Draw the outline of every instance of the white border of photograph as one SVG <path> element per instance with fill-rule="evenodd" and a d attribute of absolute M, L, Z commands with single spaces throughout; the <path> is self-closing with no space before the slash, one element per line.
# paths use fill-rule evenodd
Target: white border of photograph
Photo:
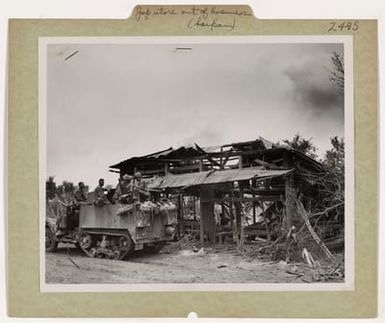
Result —
<path fill-rule="evenodd" d="M 39 44 L 39 226 L 40 288 L 41 292 L 104 292 L 161 291 L 337 291 L 354 290 L 355 282 L 354 255 L 354 133 L 353 69 L 353 40 L 351 36 L 325 36 L 190 36 L 176 37 L 172 36 L 124 37 L 39 37 Z M 345 161 L 345 281 L 341 283 L 282 283 L 202 284 L 192 283 L 182 284 L 178 283 L 150 284 L 46 284 L 45 279 L 45 194 L 46 164 L 47 100 L 47 45 L 52 44 L 150 44 L 222 44 L 269 43 L 340 43 L 344 45 L 345 78 L 344 107 Z"/>

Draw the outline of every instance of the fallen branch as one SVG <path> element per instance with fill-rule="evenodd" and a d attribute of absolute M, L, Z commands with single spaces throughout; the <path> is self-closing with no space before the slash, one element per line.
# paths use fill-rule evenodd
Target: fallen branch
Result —
<path fill-rule="evenodd" d="M 318 236 L 311 225 L 306 211 L 302 203 L 303 202 L 297 201 L 298 208 L 305 223 L 309 231 L 313 238 L 320 247 L 324 252 L 329 259 L 335 260 L 335 258 L 334 256 L 322 241 Z"/>
<path fill-rule="evenodd" d="M 345 202 L 342 202 L 327 208 L 321 212 L 319 212 L 312 214 L 312 216 L 316 216 L 325 214 L 345 204 L 343 203 Z"/>

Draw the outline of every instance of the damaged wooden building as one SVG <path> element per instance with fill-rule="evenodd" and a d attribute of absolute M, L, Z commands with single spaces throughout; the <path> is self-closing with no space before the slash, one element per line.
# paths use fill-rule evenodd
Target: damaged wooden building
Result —
<path fill-rule="evenodd" d="M 255 140 L 228 144 L 212 147 L 201 147 L 197 144 L 176 148 L 171 148 L 143 156 L 130 158 L 109 167 L 112 172 L 132 175 L 139 170 L 146 179 L 155 196 L 172 197 L 178 206 L 179 230 L 181 234 L 188 232 L 196 234 L 203 243 L 214 244 L 229 240 L 241 243 L 245 237 L 263 236 L 271 240 L 278 230 L 271 230 L 272 227 L 289 228 L 296 225 L 298 217 L 295 205 L 300 198 L 306 208 L 310 210 L 319 193 L 315 184 L 310 180 L 312 175 L 323 172 L 322 164 L 300 152 L 290 148 L 274 144 L 260 137 Z"/>

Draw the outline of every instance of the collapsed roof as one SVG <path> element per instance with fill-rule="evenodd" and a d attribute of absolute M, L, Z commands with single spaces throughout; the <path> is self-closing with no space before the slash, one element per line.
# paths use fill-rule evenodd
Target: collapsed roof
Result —
<path fill-rule="evenodd" d="M 215 184 L 255 179 L 270 178 L 287 175 L 293 171 L 292 169 L 286 170 L 267 170 L 260 167 L 254 167 L 252 168 L 224 170 L 203 171 L 205 172 L 183 174 L 179 175 L 169 174 L 149 184 L 149 188 L 156 189 L 178 188 L 201 185 Z"/>
<path fill-rule="evenodd" d="M 238 142 L 219 146 L 201 147 L 196 144 L 188 146 L 182 146 L 176 149 L 172 147 L 157 152 L 142 156 L 132 157 L 110 166 L 112 170 L 118 170 L 122 173 L 133 173 L 139 165 L 145 170 L 162 167 L 169 162 L 185 162 L 189 160 L 201 160 L 205 159 L 217 166 L 221 166 L 215 160 L 231 159 L 231 157 L 243 155 L 249 164 L 245 167 L 259 166 L 263 166 L 268 169 L 284 169 L 293 168 L 293 164 L 300 166 L 307 170 L 318 172 L 323 169 L 322 164 L 317 161 L 298 151 L 287 146 L 282 146 L 271 142 L 261 137 L 251 141 Z M 288 155 L 289 162 L 285 165 L 283 157 Z M 196 172 L 199 170 L 195 167 L 190 172 Z"/>

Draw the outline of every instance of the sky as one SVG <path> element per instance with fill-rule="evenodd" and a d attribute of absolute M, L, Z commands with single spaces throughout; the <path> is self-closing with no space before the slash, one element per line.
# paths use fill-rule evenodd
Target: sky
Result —
<path fill-rule="evenodd" d="M 109 172 L 109 166 L 128 158 L 147 154 L 172 147 L 197 143 L 202 147 L 255 139 L 261 136 L 273 142 L 291 138 L 297 133 L 312 139 L 321 157 L 330 146 L 330 138 L 337 135 L 342 137 L 344 133 L 344 102 L 343 95 L 330 80 L 331 56 L 334 52 L 343 53 L 343 45 L 337 44 L 175 44 L 49 44 L 47 50 L 47 176 L 54 176 L 57 183 L 67 180 L 74 182 L 84 181 L 87 185 L 96 186 L 98 178 L 103 177 L 107 184 L 116 184 L 118 175 Z M 192 50 L 177 50 L 178 47 L 190 47 Z"/>

